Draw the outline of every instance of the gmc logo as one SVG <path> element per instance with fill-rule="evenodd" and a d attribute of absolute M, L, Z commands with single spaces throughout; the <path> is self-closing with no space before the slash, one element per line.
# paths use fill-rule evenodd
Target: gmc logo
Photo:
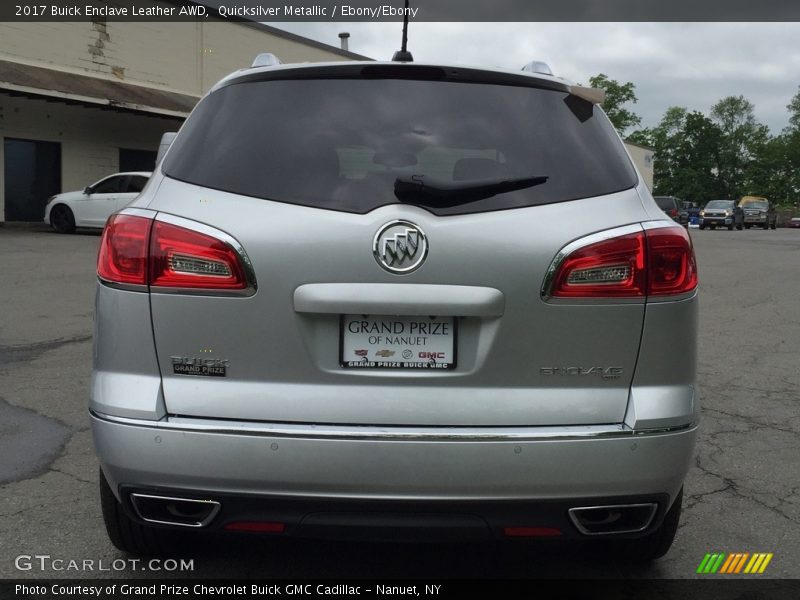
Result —
<path fill-rule="evenodd" d="M 434 352 L 424 351 L 419 353 L 419 358 L 426 359 L 444 359 L 446 355 L 442 352 Z"/>

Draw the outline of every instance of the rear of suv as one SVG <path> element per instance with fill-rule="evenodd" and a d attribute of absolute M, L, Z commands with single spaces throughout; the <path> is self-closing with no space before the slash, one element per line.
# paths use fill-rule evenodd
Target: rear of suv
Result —
<path fill-rule="evenodd" d="M 642 559 L 664 555 L 673 540 L 680 512 L 683 481 L 693 454 L 698 413 L 696 390 L 697 271 L 689 235 L 660 212 L 592 91 L 537 73 L 398 63 L 340 63 L 243 69 L 218 83 L 193 111 L 139 199 L 108 221 L 99 252 L 93 377 L 90 404 L 105 521 L 113 544 L 130 553 L 151 553 L 177 530 L 253 532 L 281 536 L 430 540 L 519 538 L 620 539 Z"/>

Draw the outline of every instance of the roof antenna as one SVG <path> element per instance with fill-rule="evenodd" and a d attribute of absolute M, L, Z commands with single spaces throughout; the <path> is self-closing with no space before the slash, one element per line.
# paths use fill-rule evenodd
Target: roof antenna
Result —
<path fill-rule="evenodd" d="M 405 0 L 404 21 L 403 25 L 402 42 L 401 49 L 393 54 L 392 61 L 395 62 L 413 62 L 413 57 L 411 53 L 407 51 L 407 32 L 408 26 L 409 4 L 409 0 Z"/>

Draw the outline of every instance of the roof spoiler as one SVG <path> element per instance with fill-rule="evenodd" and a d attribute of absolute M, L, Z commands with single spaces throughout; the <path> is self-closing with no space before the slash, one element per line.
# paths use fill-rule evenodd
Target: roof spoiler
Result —
<path fill-rule="evenodd" d="M 569 93 L 587 101 L 593 104 L 601 104 L 605 99 L 606 93 L 604 89 L 598 88 L 587 87 L 576 85 L 569 85 Z"/>

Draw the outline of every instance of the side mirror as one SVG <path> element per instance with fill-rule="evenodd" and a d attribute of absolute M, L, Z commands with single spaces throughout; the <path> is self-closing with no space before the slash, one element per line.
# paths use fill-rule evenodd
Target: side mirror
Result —
<path fill-rule="evenodd" d="M 83 194 L 86 195 L 90 195 L 92 192 L 91 186 L 86 186 L 83 191 Z"/>

